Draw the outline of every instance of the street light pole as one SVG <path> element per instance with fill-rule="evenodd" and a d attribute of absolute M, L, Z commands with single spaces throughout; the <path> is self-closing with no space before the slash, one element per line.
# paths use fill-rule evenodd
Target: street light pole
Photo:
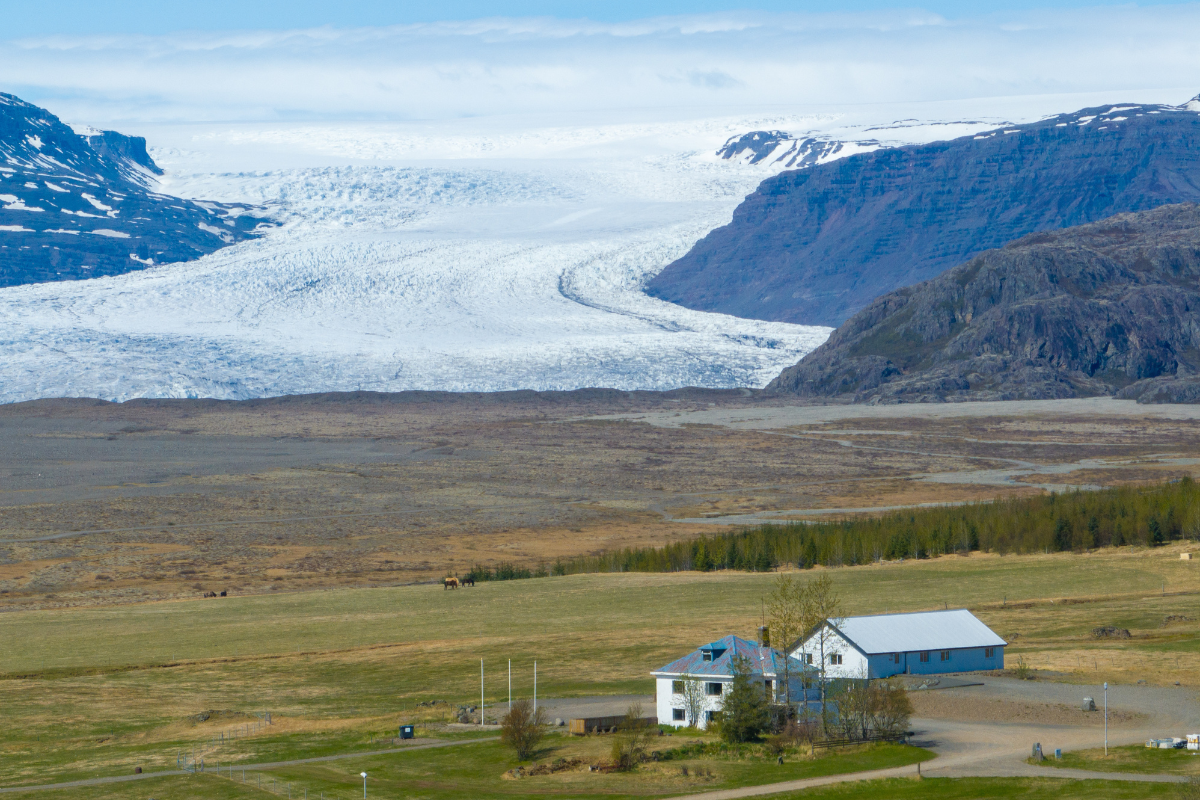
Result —
<path fill-rule="evenodd" d="M 1104 733 L 1105 741 L 1104 745 L 1106 757 L 1108 754 L 1108 725 L 1107 702 L 1108 683 L 1106 681 L 1103 686 L 1104 690 Z"/>
<path fill-rule="evenodd" d="M 364 800 L 367 798 L 367 773 L 365 772 L 359 773 L 363 779 L 364 793 Z"/>

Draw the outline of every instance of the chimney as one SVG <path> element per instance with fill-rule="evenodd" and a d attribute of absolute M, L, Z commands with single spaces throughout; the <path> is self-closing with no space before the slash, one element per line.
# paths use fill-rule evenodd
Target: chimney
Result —
<path fill-rule="evenodd" d="M 769 627 L 764 625 L 758 628 L 758 642 L 760 647 L 770 647 Z"/>

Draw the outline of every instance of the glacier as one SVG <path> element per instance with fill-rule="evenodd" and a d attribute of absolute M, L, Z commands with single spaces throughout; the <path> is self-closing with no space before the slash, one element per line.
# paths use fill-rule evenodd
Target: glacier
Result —
<path fill-rule="evenodd" d="M 737 203 L 780 165 L 718 158 L 717 150 L 732 137 L 767 128 L 842 139 L 872 137 L 888 144 L 945 138 L 947 131 L 985 130 L 1005 121 L 995 117 L 917 125 L 911 117 L 888 126 L 887 109 L 859 113 L 785 114 L 637 122 L 555 122 L 486 119 L 401 123 L 257 123 L 162 126 L 145 131 L 155 160 L 165 171 L 158 190 L 181 197 L 266 206 L 281 225 L 259 239 L 238 243 L 192 262 L 166 265 L 115 277 L 0 289 L 0 403 L 49 397 L 237 399 L 331 391 L 647 389 L 760 387 L 827 339 L 830 328 L 750 320 L 686 309 L 645 296 L 641 286 L 711 229 L 728 222 Z"/>

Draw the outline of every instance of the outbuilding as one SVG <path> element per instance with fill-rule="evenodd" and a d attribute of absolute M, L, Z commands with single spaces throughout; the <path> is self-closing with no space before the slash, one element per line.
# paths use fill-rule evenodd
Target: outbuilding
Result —
<path fill-rule="evenodd" d="M 825 678 L 885 678 L 900 674 L 930 674 L 1003 669 L 1006 642 L 966 609 L 865 616 L 829 620 L 813 630 L 791 649 L 790 655 L 817 670 L 823 665 Z"/>

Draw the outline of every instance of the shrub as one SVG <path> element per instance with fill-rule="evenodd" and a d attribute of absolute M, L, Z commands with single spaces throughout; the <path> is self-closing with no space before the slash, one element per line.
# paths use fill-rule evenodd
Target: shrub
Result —
<path fill-rule="evenodd" d="M 615 767 L 622 771 L 631 769 L 644 760 L 654 729 L 642 717 L 642 707 L 638 702 L 629 707 L 625 717 L 612 741 L 612 760 Z"/>
<path fill-rule="evenodd" d="M 521 700 L 514 703 L 510 712 L 501 721 L 501 741 L 515 750 L 518 760 L 524 761 L 531 758 L 544 736 L 546 721 L 544 710 L 539 708 L 535 713 L 532 704 L 529 700 Z"/>

